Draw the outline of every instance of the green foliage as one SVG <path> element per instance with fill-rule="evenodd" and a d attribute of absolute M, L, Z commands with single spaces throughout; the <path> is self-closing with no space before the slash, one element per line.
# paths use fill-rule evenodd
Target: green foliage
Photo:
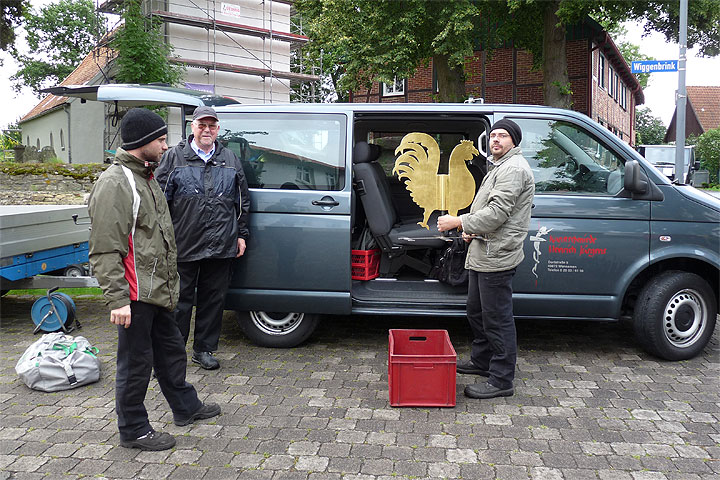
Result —
<path fill-rule="evenodd" d="M 95 6 L 92 0 L 59 0 L 59 2 L 47 5 L 38 12 L 32 11 L 25 12 L 24 18 L 27 35 L 28 52 L 13 51 L 12 55 L 21 67 L 11 78 L 14 90 L 19 91 L 23 86 L 28 86 L 38 95 L 40 89 L 57 84 L 70 74 L 93 48 L 99 35 L 104 33 L 104 21 L 95 11 Z"/>
<path fill-rule="evenodd" d="M 164 40 L 161 22 L 154 23 L 143 15 L 139 0 L 129 0 L 124 3 L 122 16 L 124 23 L 123 27 L 117 32 L 111 44 L 118 54 L 116 65 L 118 69 L 116 80 L 121 83 L 139 83 L 144 84 L 158 82 L 177 86 L 184 74 L 184 67 L 171 63 L 169 57 L 172 52 L 172 47 Z"/>
<path fill-rule="evenodd" d="M 378 81 L 391 82 L 394 77 L 405 78 L 413 76 L 419 66 L 446 56 L 451 75 L 439 80 L 440 99 L 459 85 L 464 88 L 464 60 L 479 46 L 488 51 L 510 43 L 533 54 L 536 69 L 544 67 L 543 52 L 556 52 L 562 27 L 575 24 L 587 15 L 607 25 L 617 24 L 627 20 L 645 21 L 645 31 L 660 31 L 671 41 L 677 41 L 678 0 L 551 0 L 455 0 L 435 1 L 413 0 L 296 0 L 295 7 L 303 16 L 305 33 L 313 40 L 309 47 L 318 54 L 324 51 L 325 64 L 342 65 L 333 74 L 333 80 L 340 90 L 356 90 Z M 688 46 L 697 45 L 706 56 L 720 53 L 720 3 L 716 0 L 693 0 L 689 5 Z M 543 71 L 546 91 L 568 84 L 567 69 L 561 65 Z M 637 49 L 621 45 L 632 60 L 645 58 Z M 555 25 L 551 22 L 553 15 L 557 17 Z"/>
<path fill-rule="evenodd" d="M 14 44 L 16 36 L 15 30 L 22 18 L 24 10 L 27 8 L 28 2 L 24 0 L 2 0 L 0 3 L 0 50 L 9 51 L 14 51 Z M 0 66 L 2 66 L 2 59 L 0 59 Z"/>
<path fill-rule="evenodd" d="M 699 137 L 696 146 L 696 155 L 700 160 L 701 164 L 701 168 L 708 170 L 710 174 L 711 183 L 719 183 L 718 172 L 720 168 L 720 128 L 716 128 L 705 132 Z"/>
<path fill-rule="evenodd" d="M 21 138 L 21 134 L 19 126 L 15 122 L 15 124 L 8 125 L 7 129 L 0 131 L 0 150 L 8 150 L 13 148 L 13 147 L 22 143 Z"/>
<path fill-rule="evenodd" d="M 0 163 L 0 172 L 9 175 L 38 175 L 42 176 L 53 175 L 61 175 L 79 180 L 88 179 L 95 181 L 99 175 L 110 165 L 102 164 L 77 164 L 25 163 Z"/>
<path fill-rule="evenodd" d="M 636 145 L 655 145 L 662 144 L 667 129 L 660 118 L 654 116 L 648 107 L 636 108 L 636 137 L 635 141 Z"/>

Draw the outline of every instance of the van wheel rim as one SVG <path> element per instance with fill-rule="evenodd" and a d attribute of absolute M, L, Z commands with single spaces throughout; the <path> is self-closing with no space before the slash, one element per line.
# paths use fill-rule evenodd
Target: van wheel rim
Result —
<path fill-rule="evenodd" d="M 297 329 L 301 324 L 304 317 L 304 313 L 285 313 L 258 311 L 250 311 L 250 317 L 254 325 L 261 331 L 267 334 L 274 335 L 286 335 Z"/>
<path fill-rule="evenodd" d="M 663 323 L 665 336 L 670 343 L 675 346 L 681 348 L 686 348 L 696 342 L 700 337 L 706 325 L 705 317 L 707 316 L 707 309 L 701 296 L 696 291 L 688 289 L 684 289 L 673 296 L 667 304 L 664 313 Z"/>

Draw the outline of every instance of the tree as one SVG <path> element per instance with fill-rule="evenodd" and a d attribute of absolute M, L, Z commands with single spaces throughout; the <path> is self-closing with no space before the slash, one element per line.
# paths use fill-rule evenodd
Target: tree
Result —
<path fill-rule="evenodd" d="M 667 129 L 660 118 L 654 116 L 648 107 L 636 108 L 636 138 L 635 145 L 651 145 L 662 144 Z"/>
<path fill-rule="evenodd" d="M 28 53 L 16 51 L 11 54 L 21 67 L 11 78 L 15 92 L 25 86 L 29 86 L 37 95 L 42 88 L 59 83 L 72 72 L 93 48 L 98 37 L 104 31 L 104 21 L 95 11 L 95 6 L 92 0 L 59 0 L 58 3 L 46 5 L 38 13 L 33 10 L 26 13 L 24 17 L 27 35 Z"/>
<path fill-rule="evenodd" d="M 13 51 L 15 38 L 16 38 L 15 29 L 19 24 L 23 16 L 23 13 L 28 3 L 23 0 L 0 0 L 0 50 L 9 51 Z M 0 58 L 0 67 L 3 61 Z"/>
<path fill-rule="evenodd" d="M 720 168 L 720 128 L 716 128 L 705 132 L 699 137 L 696 146 L 696 154 L 701 163 L 701 168 L 709 170 L 711 182 L 717 184 L 719 180 L 718 176 Z"/>
<path fill-rule="evenodd" d="M 617 40 L 615 40 L 616 45 L 621 54 L 628 64 L 634 61 L 656 60 L 654 57 L 646 55 L 640 52 L 641 46 L 628 42 Z M 614 23 L 610 24 L 603 24 L 603 28 L 615 39 L 617 39 L 627 34 L 627 29 L 621 24 Z M 651 77 L 651 73 L 636 73 L 635 75 L 642 88 L 645 89 L 649 84 Z"/>
<path fill-rule="evenodd" d="M 124 23 L 123 27 L 117 32 L 111 44 L 118 54 L 116 61 L 117 71 L 116 80 L 121 83 L 165 83 L 177 86 L 184 74 L 184 67 L 172 64 L 169 58 L 172 52 L 172 47 L 164 39 L 160 22 L 154 23 L 143 15 L 139 0 L 129 0 L 124 3 L 122 16 Z"/>
<path fill-rule="evenodd" d="M 421 0 L 297 0 L 295 6 L 304 17 L 306 30 L 316 49 L 332 52 L 343 62 L 345 73 L 340 83 L 342 88 L 356 89 L 377 80 L 389 82 L 395 77 L 410 77 L 418 66 L 432 59 L 437 71 L 441 101 L 457 101 L 464 98 L 464 62 L 480 44 L 488 52 L 497 47 L 510 44 L 532 53 L 536 67 L 543 70 L 545 103 L 552 106 L 569 107 L 571 94 L 565 51 L 566 28 L 589 16 L 603 22 L 614 23 L 629 20 L 646 20 L 645 29 L 663 32 L 670 41 L 677 38 L 678 8 L 676 0 L 500 0 L 448 0 L 441 2 L 428 2 Z M 720 2 L 713 0 L 694 0 L 690 5 L 688 45 L 699 45 L 703 54 L 716 55 L 719 51 Z"/>

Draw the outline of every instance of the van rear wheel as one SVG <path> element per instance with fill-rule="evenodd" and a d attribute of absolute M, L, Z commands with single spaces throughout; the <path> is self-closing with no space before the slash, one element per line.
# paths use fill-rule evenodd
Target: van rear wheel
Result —
<path fill-rule="evenodd" d="M 277 348 L 289 348 L 297 346 L 309 338 L 316 328 L 319 320 L 319 315 L 295 312 L 279 312 L 250 311 L 246 312 L 237 312 L 237 318 L 239 325 L 243 332 L 251 341 L 259 346 Z"/>
<path fill-rule="evenodd" d="M 669 271 L 652 278 L 642 290 L 636 304 L 633 319 L 634 330 L 637 341 L 650 353 L 666 360 L 683 360 L 692 358 L 701 353 L 712 336 L 715 327 L 717 314 L 717 301 L 708 283 L 696 274 L 679 271 Z"/>

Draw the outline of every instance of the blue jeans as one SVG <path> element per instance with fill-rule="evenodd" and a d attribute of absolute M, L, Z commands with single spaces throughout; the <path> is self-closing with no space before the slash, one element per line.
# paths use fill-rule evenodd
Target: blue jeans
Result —
<path fill-rule="evenodd" d="M 474 336 L 471 351 L 471 360 L 478 368 L 489 371 L 489 383 L 498 388 L 507 389 L 513 387 L 517 354 L 517 342 L 512 303 L 512 280 L 516 269 L 498 272 L 480 272 L 469 270 L 469 278 L 467 308 L 467 317 Z"/>

